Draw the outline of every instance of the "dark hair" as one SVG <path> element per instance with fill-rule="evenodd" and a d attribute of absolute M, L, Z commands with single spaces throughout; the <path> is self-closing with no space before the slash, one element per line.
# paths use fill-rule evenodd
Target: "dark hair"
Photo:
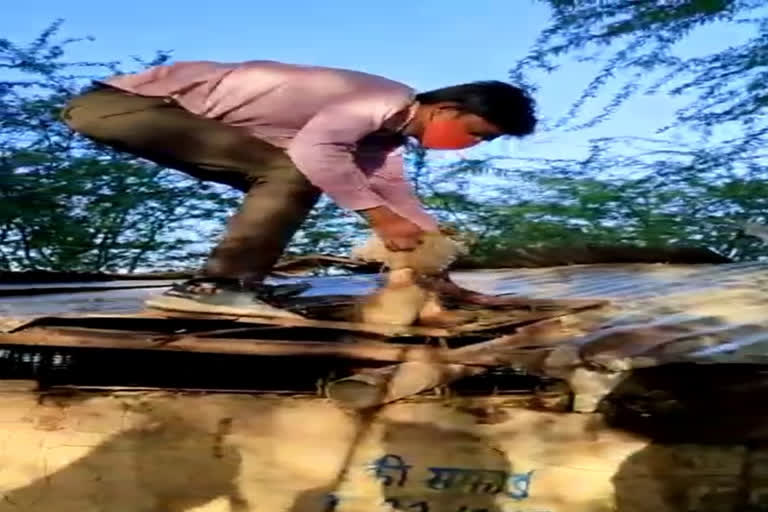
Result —
<path fill-rule="evenodd" d="M 535 114 L 535 104 L 533 99 L 522 89 L 500 81 L 479 81 L 439 89 L 422 93 L 416 95 L 416 100 L 423 104 L 433 104 L 443 102 L 452 102 L 458 104 L 458 108 L 464 112 L 477 115 L 501 129 L 503 133 L 510 135 L 521 136 L 527 135 L 533 132 L 537 121 Z"/>

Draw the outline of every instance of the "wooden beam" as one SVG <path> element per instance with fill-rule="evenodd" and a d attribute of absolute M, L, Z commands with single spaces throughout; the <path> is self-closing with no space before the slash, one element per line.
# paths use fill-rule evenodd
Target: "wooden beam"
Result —
<path fill-rule="evenodd" d="M 14 345 L 114 349 L 152 350 L 261 356 L 334 357 L 385 362 L 398 362 L 413 361 L 484 366 L 495 366 L 507 364 L 512 360 L 530 359 L 531 350 L 520 351 L 516 354 L 507 351 L 502 355 L 487 351 L 474 353 L 463 349 L 445 349 L 416 345 L 372 342 L 371 341 L 354 343 L 311 341 L 292 341 L 222 338 L 204 338 L 193 336 L 174 337 L 170 341 L 127 333 L 113 331 L 103 332 L 69 329 L 65 330 L 41 327 L 33 327 L 11 334 L 0 334 L 0 345 Z M 485 342 L 475 346 L 488 346 Z"/>
<path fill-rule="evenodd" d="M 447 351 L 442 360 L 422 361 L 412 361 L 375 369 L 368 369 L 348 377 L 329 383 L 326 389 L 326 395 L 343 408 L 357 410 L 371 409 L 439 386 L 446 385 L 461 378 L 484 373 L 489 365 L 478 365 L 467 361 L 492 357 L 498 365 L 513 366 L 531 366 L 542 358 L 548 347 L 565 339 L 571 333 L 563 328 L 560 319 L 552 319 L 521 328 L 517 333 Z M 515 350 L 515 347 L 538 345 L 540 350 Z"/>
<path fill-rule="evenodd" d="M 410 336 L 447 337 L 453 334 L 451 330 L 442 328 L 415 326 L 403 326 L 337 321 L 318 320 L 303 318 L 254 317 L 236 316 L 210 315 L 195 313 L 152 311 L 141 312 L 136 318 L 144 317 L 163 318 L 183 318 L 221 320 L 230 320 L 245 323 L 294 327 L 310 327 L 376 334 L 389 337 Z"/>
<path fill-rule="evenodd" d="M 0 297 L 30 296 L 60 294 L 90 293 L 97 292 L 106 292 L 118 290 L 143 289 L 165 288 L 169 287 L 170 283 L 164 283 L 160 284 L 124 285 L 100 286 L 85 285 L 81 286 L 56 286 L 40 287 L 30 286 L 26 288 L 20 288 L 0 289 Z"/>

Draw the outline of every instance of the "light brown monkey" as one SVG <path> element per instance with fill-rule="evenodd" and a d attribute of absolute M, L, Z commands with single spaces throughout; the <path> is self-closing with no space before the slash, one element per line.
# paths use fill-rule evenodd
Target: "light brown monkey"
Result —
<path fill-rule="evenodd" d="M 423 325 L 442 326 L 456 325 L 468 319 L 467 313 L 444 310 L 437 292 L 425 288 L 420 278 L 439 275 L 466 250 L 461 244 L 440 233 L 433 232 L 423 235 L 420 245 L 412 251 L 390 251 L 376 235 L 372 236 L 361 246 L 353 250 L 353 256 L 361 260 L 381 262 L 389 271 L 385 285 L 367 298 L 359 309 L 359 320 L 364 322 L 400 325 L 412 325 L 417 321 Z"/>
<path fill-rule="evenodd" d="M 385 285 L 364 300 L 359 309 L 360 320 L 369 323 L 389 324 L 406 326 L 415 323 L 418 319 L 427 302 L 429 293 L 416 283 L 414 269 L 404 268 L 403 269 L 393 270 L 388 273 Z"/>

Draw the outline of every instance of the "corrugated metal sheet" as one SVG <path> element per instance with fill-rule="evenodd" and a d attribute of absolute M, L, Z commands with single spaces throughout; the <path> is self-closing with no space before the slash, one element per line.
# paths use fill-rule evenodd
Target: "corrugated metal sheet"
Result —
<path fill-rule="evenodd" d="M 562 366 L 579 365 L 615 371 L 675 362 L 720 363 L 768 363 L 768 262 L 712 265 L 669 265 L 663 264 L 579 265 L 551 268 L 458 272 L 453 275 L 459 284 L 482 292 L 498 294 L 515 294 L 538 298 L 596 298 L 612 300 L 611 308 L 576 315 L 571 326 L 583 332 L 555 351 L 551 363 Z M 143 300 L 150 294 L 159 292 L 157 288 L 141 288 L 0 298 L 0 316 L 39 315 L 96 312 L 106 313 L 139 311 Z M 342 294 L 365 294 L 376 286 L 377 276 L 360 275 L 309 279 L 315 287 L 307 295 Z"/>
<path fill-rule="evenodd" d="M 140 311 L 144 300 L 150 295 L 158 292 L 158 287 L 134 288 L 137 284 L 132 281 L 109 281 L 98 286 L 93 283 L 58 283 L 46 286 L 40 285 L 1 285 L 4 292 L 17 291 L 19 295 L 0 296 L 0 317 L 67 314 L 102 313 L 127 313 Z M 43 295 L 39 293 L 44 286 L 52 291 Z M 24 290 L 35 291 L 31 294 L 23 294 Z M 87 289 L 88 291 L 73 291 L 77 288 Z M 104 290 L 92 290 L 97 287 L 103 287 Z M 127 288 L 116 288 L 123 285 Z M 156 281 L 150 284 L 157 285 Z"/>
<path fill-rule="evenodd" d="M 587 333 L 572 340 L 569 345 L 577 348 L 581 362 L 612 370 L 619 370 L 675 362 L 720 363 L 768 363 L 768 263 L 742 263 L 740 264 L 682 266 L 668 265 L 591 265 L 540 269 L 477 272 L 456 277 L 464 285 L 494 293 L 511 293 L 540 298 L 548 297 L 569 298 L 604 298 L 612 301 L 612 308 L 580 315 L 590 321 Z"/>

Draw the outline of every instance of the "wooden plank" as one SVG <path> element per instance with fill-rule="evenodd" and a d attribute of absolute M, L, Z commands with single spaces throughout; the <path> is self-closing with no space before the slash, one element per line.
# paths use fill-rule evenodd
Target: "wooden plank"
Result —
<path fill-rule="evenodd" d="M 137 315 L 137 317 L 212 319 L 230 320 L 245 323 L 268 325 L 299 327 L 311 327 L 329 329 L 334 329 L 375 334 L 389 337 L 412 336 L 445 337 L 453 335 L 450 329 L 418 326 L 403 326 L 337 321 L 317 320 L 302 318 L 253 317 L 194 314 L 190 313 L 159 311 L 147 311 Z"/>
<path fill-rule="evenodd" d="M 410 336 L 451 337 L 517 325 L 555 318 L 586 310 L 604 306 L 607 302 L 594 300 L 569 300 L 565 301 L 541 301 L 531 306 L 532 311 L 510 310 L 485 310 L 486 319 L 450 328 L 443 328 L 419 326 L 398 326 L 382 324 L 291 318 L 242 317 L 153 311 L 142 313 L 141 316 L 172 318 L 183 317 L 205 319 L 226 319 L 239 322 L 301 327 L 312 327 L 344 330 L 382 335 L 387 337 Z"/>
<path fill-rule="evenodd" d="M 453 335 L 466 334 L 499 329 L 505 327 L 511 327 L 525 323 L 525 324 L 552 319 L 577 313 L 581 311 L 602 307 L 606 303 L 602 301 L 586 300 L 576 300 L 572 301 L 562 301 L 558 303 L 558 307 L 550 309 L 544 308 L 538 312 L 536 309 L 530 312 L 514 314 L 510 312 L 505 315 L 501 313 L 487 315 L 487 317 L 473 322 L 455 327 L 450 329 Z"/>
<path fill-rule="evenodd" d="M 58 286 L 36 287 L 0 289 L 0 297 L 34 296 L 41 295 L 66 294 L 104 292 L 119 290 L 144 289 L 166 288 L 170 285 L 167 282 L 160 284 L 123 285 L 101 286 L 86 285 L 78 286 Z"/>
<path fill-rule="evenodd" d="M 545 350 L 511 350 L 512 347 L 534 343 L 537 338 L 554 343 L 564 339 L 559 318 L 522 328 L 518 333 L 448 351 L 451 359 L 463 360 L 464 364 L 456 363 L 449 363 L 446 356 L 442 360 L 424 361 L 411 361 L 374 369 L 367 369 L 348 377 L 337 380 L 328 384 L 325 391 L 328 398 L 344 408 L 356 410 L 370 409 L 408 397 L 436 387 L 443 386 L 465 377 L 484 373 L 488 367 L 466 362 L 477 358 L 482 360 L 484 356 L 490 356 L 498 362 L 504 361 L 505 366 L 532 366 L 544 356 Z"/>
<path fill-rule="evenodd" d="M 352 376 L 332 382 L 325 388 L 328 398 L 345 408 L 356 410 L 368 409 L 399 400 L 439 386 L 445 385 L 461 378 L 484 373 L 486 368 L 472 365 L 439 363 L 415 361 L 410 361 L 380 368 L 364 370 Z"/>
<path fill-rule="evenodd" d="M 34 317 L 9 317 L 0 317 L 0 333 L 9 333 L 15 331 L 24 327 L 25 326 L 30 324 L 35 321 Z"/>
<path fill-rule="evenodd" d="M 277 263 L 272 270 L 272 274 L 277 275 L 291 275 L 298 274 L 321 267 L 327 267 L 332 266 L 341 267 L 355 272 L 373 274 L 380 270 L 381 264 L 372 263 L 350 258 L 331 255 L 315 254 L 310 254 L 286 259 Z"/>
<path fill-rule="evenodd" d="M 65 320 L 71 325 L 73 319 L 83 319 L 83 328 L 90 319 L 106 320 L 113 318 L 124 320 L 134 318 L 138 320 L 150 318 L 155 319 L 181 319 L 225 321 L 242 323 L 246 326 L 256 325 L 290 327 L 300 327 L 341 330 L 351 332 L 373 334 L 392 338 L 406 336 L 449 338 L 477 332 L 506 328 L 570 314 L 587 309 L 602 306 L 605 302 L 590 300 L 574 300 L 572 301 L 541 301 L 529 304 L 531 311 L 526 311 L 519 308 L 489 309 L 482 309 L 481 319 L 471 323 L 450 328 L 422 326 L 402 326 L 304 318 L 254 317 L 148 310 L 137 313 L 103 313 L 52 315 L 23 319 L 10 319 L 6 323 L 0 317 L 0 331 L 11 332 L 38 325 L 55 325 L 58 320 Z"/>
<path fill-rule="evenodd" d="M 11 318 L 8 323 L 9 327 L 5 331 L 18 331 L 24 328 L 43 324 L 50 325 L 55 325 L 57 320 L 67 320 L 68 324 L 74 319 L 84 319 L 84 324 L 90 319 L 106 320 L 110 318 L 118 318 L 122 320 L 134 318 L 138 320 L 150 318 L 155 319 L 180 319 L 230 321 L 253 325 L 265 325 L 289 327 L 304 327 L 341 330 L 374 334 L 389 337 L 411 336 L 430 337 L 445 337 L 451 335 L 451 331 L 442 328 L 418 326 L 402 326 L 335 321 L 317 320 L 302 318 L 251 317 L 151 310 L 147 310 L 137 313 L 93 313 L 85 314 L 51 315 L 25 319 L 22 323 Z M 0 321 L 0 330 L 4 324 Z"/>
<path fill-rule="evenodd" d="M 0 334 L 0 344 L 6 345 L 151 350 L 266 356 L 338 357 L 385 362 L 421 361 L 484 366 L 496 366 L 523 359 L 530 358 L 531 351 L 520 351 L 516 354 L 506 352 L 502 357 L 491 352 L 473 354 L 465 349 L 445 349 L 414 345 L 370 342 L 346 343 L 314 341 L 292 341 L 214 338 L 202 338 L 194 336 L 182 336 L 169 341 L 157 342 L 146 336 L 136 336 L 129 333 L 104 333 L 63 331 L 44 327 L 34 327 L 12 334 Z M 507 345 L 512 342 L 507 340 L 503 343 Z M 489 346 L 482 342 L 478 345 Z"/>

